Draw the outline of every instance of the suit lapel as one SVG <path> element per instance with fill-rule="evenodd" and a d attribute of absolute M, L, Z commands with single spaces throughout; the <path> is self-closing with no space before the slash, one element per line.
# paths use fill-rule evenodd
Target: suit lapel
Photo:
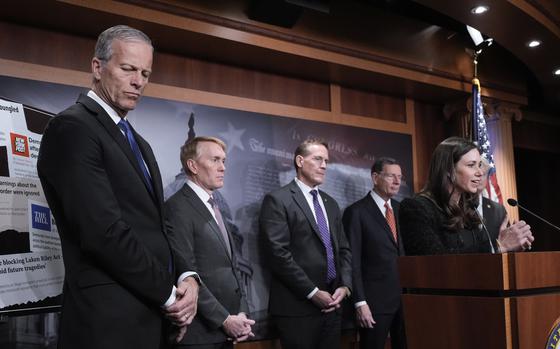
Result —
<path fill-rule="evenodd" d="M 492 211 L 492 207 L 488 199 L 483 197 L 482 200 L 483 217 L 484 223 L 485 225 L 489 226 L 494 223 L 493 221 L 494 215 Z"/>
<path fill-rule="evenodd" d="M 291 183 L 290 191 L 292 192 L 293 198 L 296 203 L 300 208 L 306 217 L 313 229 L 318 238 L 321 239 L 320 231 L 319 230 L 315 218 L 303 193 L 294 180 Z"/>
<path fill-rule="evenodd" d="M 491 235 L 492 239 L 497 239 L 499 234 L 500 227 L 505 217 L 500 211 L 499 206 L 488 198 L 482 198 L 483 214 L 483 220 L 486 227 Z"/>
<path fill-rule="evenodd" d="M 336 211 L 338 206 L 332 205 L 332 200 L 329 200 L 327 195 L 324 192 L 320 191 L 321 197 L 323 201 L 329 224 L 329 233 L 331 238 L 333 249 L 335 256 L 337 255 L 336 251 L 338 251 L 338 239 L 334 235 L 334 231 L 336 230 L 337 224 L 334 219 L 337 215 Z"/>
<path fill-rule="evenodd" d="M 208 222 L 209 225 L 214 234 L 215 234 L 221 243 L 224 251 L 230 260 L 233 252 L 229 253 L 228 248 L 224 240 L 223 236 L 219 227 L 216 221 L 206 206 L 194 191 L 190 187 L 186 182 L 181 190 L 186 199 L 196 212 L 196 213 L 200 215 L 204 222 Z M 229 237 L 229 230 L 228 232 L 228 239 Z M 230 240 L 230 246 L 231 244 L 231 238 Z M 227 225 L 226 230 L 227 232 Z"/>
<path fill-rule="evenodd" d="M 391 230 L 384 215 L 374 200 L 368 192 L 366 197 L 367 203 L 367 210 L 373 213 L 373 217 L 377 222 L 383 229 L 388 239 L 398 248 L 397 243 L 394 238 Z M 397 216 L 394 208 L 392 204 L 393 212 L 395 216 L 395 221 Z"/>
<path fill-rule="evenodd" d="M 152 187 L 154 191 L 155 198 L 157 202 L 159 207 L 163 207 L 163 191 L 161 178 L 155 157 L 149 145 L 131 126 L 132 131 L 140 149 L 143 158 L 148 168 L 152 182 Z M 142 179 L 144 179 L 143 173 L 141 173 Z M 146 189 L 150 190 L 146 184 Z"/>
<path fill-rule="evenodd" d="M 400 226 L 398 216 L 399 218 L 399 203 L 394 200 L 391 200 L 391 205 L 393 209 L 397 231 L 397 236 L 398 242 L 397 246 L 399 254 L 399 255 L 404 256 L 405 254 L 402 238 L 400 231 Z"/>
<path fill-rule="evenodd" d="M 83 105 L 92 113 L 105 129 L 107 132 L 113 139 L 126 156 L 145 186 L 147 191 L 150 192 L 145 182 L 145 179 L 130 145 L 121 131 L 111 118 L 99 104 L 87 96 L 82 94 L 78 99 L 78 103 Z"/>

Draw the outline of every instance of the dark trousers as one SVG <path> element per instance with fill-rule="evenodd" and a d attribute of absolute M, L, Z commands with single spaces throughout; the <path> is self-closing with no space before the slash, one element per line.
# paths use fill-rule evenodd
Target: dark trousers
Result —
<path fill-rule="evenodd" d="M 293 317 L 274 317 L 275 322 L 279 332 L 280 341 L 283 349 L 340 349 L 341 343 L 341 317 L 338 312 L 335 311 L 328 313 L 315 316 Z"/>
<path fill-rule="evenodd" d="M 189 349 L 233 349 L 233 342 L 231 341 L 226 341 L 228 342 L 210 344 L 190 345 L 181 345 L 174 347 L 176 348 Z"/>
<path fill-rule="evenodd" d="M 406 339 L 402 306 L 396 313 L 390 314 L 375 314 L 373 317 L 376 323 L 373 329 L 360 328 L 360 349 L 384 349 L 386 340 L 389 332 L 391 336 L 391 349 L 406 349 Z"/>

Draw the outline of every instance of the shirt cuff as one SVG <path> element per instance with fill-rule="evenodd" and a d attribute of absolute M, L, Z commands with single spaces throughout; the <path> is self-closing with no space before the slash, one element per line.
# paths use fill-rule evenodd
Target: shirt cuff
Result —
<path fill-rule="evenodd" d="M 188 277 L 192 276 L 197 282 L 197 283 L 201 284 L 201 280 L 199 276 L 196 272 L 189 271 L 181 274 L 178 279 L 177 284 L 178 284 Z M 177 290 L 176 286 L 173 286 L 172 289 L 171 294 L 167 300 L 163 305 L 164 306 L 161 307 L 166 308 L 170 306 L 175 302 L 176 298 L 176 290 Z"/>
<path fill-rule="evenodd" d="M 355 310 L 356 309 L 364 305 L 367 305 L 367 302 L 365 301 L 358 301 L 360 302 L 356 302 L 354 305 Z"/>
<path fill-rule="evenodd" d="M 178 289 L 174 286 L 173 285 L 171 294 L 167 300 L 163 305 L 163 306 L 161 307 L 166 308 L 170 306 L 175 302 L 176 298 L 176 289 Z"/>
<path fill-rule="evenodd" d="M 316 286 L 307 296 L 307 299 L 311 299 L 319 290 Z"/>
<path fill-rule="evenodd" d="M 193 277 L 197 282 L 197 283 L 201 284 L 201 280 L 199 276 L 196 272 L 188 271 L 183 273 L 179 276 L 179 277 L 177 281 L 177 285 L 179 284 L 185 279 L 190 276 L 194 276 Z"/>

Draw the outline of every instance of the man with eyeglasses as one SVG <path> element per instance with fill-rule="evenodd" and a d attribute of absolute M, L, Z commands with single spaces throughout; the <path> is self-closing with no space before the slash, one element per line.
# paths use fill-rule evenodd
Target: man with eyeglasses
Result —
<path fill-rule="evenodd" d="M 343 225 L 352 249 L 353 291 L 353 301 L 360 333 L 360 349 L 368 348 L 383 349 L 389 332 L 391 336 L 391 348 L 396 349 L 406 348 L 406 343 L 401 301 L 401 289 L 398 272 L 397 260 L 404 252 L 397 222 L 399 203 L 392 199 L 399 191 L 403 178 L 400 165 L 393 158 L 383 157 L 376 160 L 371 169 L 371 175 L 374 187 L 365 197 L 347 208 L 343 216 Z"/>
<path fill-rule="evenodd" d="M 266 195 L 263 201 L 259 221 L 262 240 L 263 254 L 272 273 L 270 290 L 269 311 L 277 326 L 282 347 L 293 349 L 335 349 L 341 346 L 341 301 L 350 295 L 351 279 L 351 255 L 347 240 L 343 231 L 339 206 L 333 198 L 317 188 L 323 182 L 329 159 L 327 143 L 316 140 L 307 140 L 298 146 L 294 155 L 294 164 L 296 171 L 296 178 L 285 186 Z"/>

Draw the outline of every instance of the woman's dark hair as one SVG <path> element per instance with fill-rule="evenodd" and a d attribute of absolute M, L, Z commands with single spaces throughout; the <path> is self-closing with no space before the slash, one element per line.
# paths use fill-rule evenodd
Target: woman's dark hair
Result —
<path fill-rule="evenodd" d="M 445 227 L 454 230 L 467 228 L 472 229 L 480 223 L 480 219 L 476 211 L 478 203 L 478 198 L 476 194 L 462 192 L 458 204 L 450 203 L 450 199 L 455 189 L 455 166 L 461 157 L 473 149 L 478 149 L 477 145 L 473 142 L 459 137 L 450 137 L 439 144 L 433 152 L 429 168 L 428 181 L 421 193 L 421 195 L 427 196 L 435 202 L 444 212 L 450 218 Z"/>

